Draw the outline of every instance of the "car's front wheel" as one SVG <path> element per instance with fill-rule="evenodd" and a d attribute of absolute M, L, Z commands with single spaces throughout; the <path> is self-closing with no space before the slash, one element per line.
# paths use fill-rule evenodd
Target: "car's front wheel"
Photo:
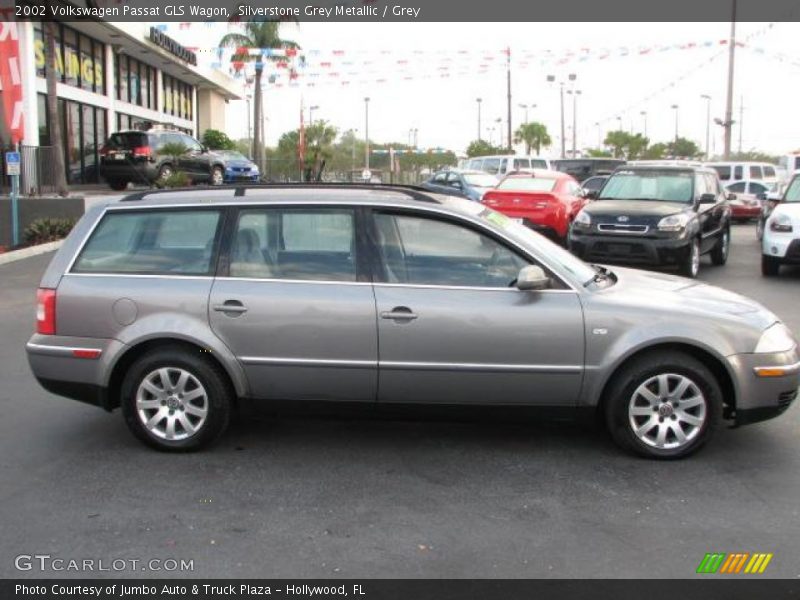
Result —
<path fill-rule="evenodd" d="M 763 239 L 764 227 L 764 221 L 761 217 L 757 220 L 756 229 L 756 236 L 758 241 L 761 241 Z"/>
<path fill-rule="evenodd" d="M 700 260 L 700 246 L 698 238 L 693 238 L 690 243 L 683 261 L 679 267 L 680 274 L 686 277 L 692 278 L 696 278 L 699 272 Z"/>
<path fill-rule="evenodd" d="M 128 181 L 121 179 L 108 179 L 108 183 L 111 189 L 117 191 L 122 191 L 126 189 L 128 185 Z"/>
<path fill-rule="evenodd" d="M 211 175 L 211 185 L 222 185 L 224 182 L 224 173 L 223 168 L 219 166 L 215 166 L 212 170 Z"/>
<path fill-rule="evenodd" d="M 624 366 L 614 379 L 609 389 L 605 404 L 606 423 L 613 438 L 621 447 L 648 458 L 669 459 L 682 458 L 696 451 L 711 438 L 722 415 L 722 394 L 717 380 L 706 366 L 690 355 L 674 351 L 651 352 Z"/>
<path fill-rule="evenodd" d="M 123 381 L 120 400 L 125 421 L 134 435 L 149 446 L 165 451 L 188 451 L 198 449 L 211 443 L 225 430 L 229 422 L 233 396 L 224 373 L 217 363 L 197 352 L 173 346 L 161 348 L 143 355 L 132 364 Z"/>
<path fill-rule="evenodd" d="M 779 275 L 780 263 L 779 259 L 762 254 L 762 260 L 761 265 L 762 275 L 767 277 L 771 277 Z"/>

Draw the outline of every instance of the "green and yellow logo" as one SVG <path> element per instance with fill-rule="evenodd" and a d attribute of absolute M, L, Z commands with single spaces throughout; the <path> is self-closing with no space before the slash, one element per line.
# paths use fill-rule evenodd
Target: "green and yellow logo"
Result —
<path fill-rule="evenodd" d="M 764 572 L 773 557 L 772 553 L 707 553 L 697 568 L 696 573 L 701 574 L 760 574 Z"/>

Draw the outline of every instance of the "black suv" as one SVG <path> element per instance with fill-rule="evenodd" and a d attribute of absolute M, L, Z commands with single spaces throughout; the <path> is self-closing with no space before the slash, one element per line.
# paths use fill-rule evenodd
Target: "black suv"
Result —
<path fill-rule="evenodd" d="M 136 130 L 121 131 L 111 135 L 100 151 L 101 174 L 113 190 L 124 190 L 130 182 L 150 185 L 160 179 L 165 180 L 177 171 L 183 171 L 192 182 L 208 182 L 215 185 L 223 184 L 225 172 L 224 161 L 220 156 L 208 151 L 200 142 L 190 136 L 178 131 L 153 129 L 145 132 Z M 164 154 L 160 150 L 167 144 L 186 147 L 186 153 L 178 157 Z"/>
<path fill-rule="evenodd" d="M 575 218 L 569 236 L 569 245 L 573 253 L 587 261 L 657 266 L 677 266 L 682 275 L 694 278 L 698 273 L 701 254 L 710 253 L 714 265 L 724 265 L 729 253 L 731 211 L 716 172 L 708 167 L 655 166 L 621 166 L 611 175 L 600 190 L 589 194 L 592 199 Z"/>

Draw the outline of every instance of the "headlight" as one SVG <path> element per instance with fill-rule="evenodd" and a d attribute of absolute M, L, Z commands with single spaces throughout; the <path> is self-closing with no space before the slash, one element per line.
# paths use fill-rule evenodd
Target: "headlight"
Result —
<path fill-rule="evenodd" d="M 573 222 L 573 225 L 578 228 L 589 228 L 591 225 L 591 218 L 589 214 L 582 210 L 576 215 L 576 216 Z"/>
<path fill-rule="evenodd" d="M 792 232 L 793 230 L 791 219 L 788 215 L 784 214 L 781 214 L 774 216 L 770 223 L 770 230 L 777 232 Z"/>
<path fill-rule="evenodd" d="M 259 173 L 259 169 L 257 165 L 253 165 L 250 170 L 251 173 L 257 174 Z"/>
<path fill-rule="evenodd" d="M 689 216 L 684 213 L 679 213 L 679 214 L 668 216 L 660 220 L 657 227 L 659 231 L 674 232 L 680 232 L 685 228 L 689 221 Z"/>
<path fill-rule="evenodd" d="M 776 323 L 764 331 L 755 349 L 755 353 L 774 353 L 790 351 L 797 343 L 789 329 L 781 323 Z"/>

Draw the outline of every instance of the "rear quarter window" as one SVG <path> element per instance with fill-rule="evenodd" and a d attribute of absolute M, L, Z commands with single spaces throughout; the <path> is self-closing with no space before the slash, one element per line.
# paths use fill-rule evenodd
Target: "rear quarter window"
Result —
<path fill-rule="evenodd" d="M 211 275 L 213 270 L 212 258 L 220 217 L 219 211 L 215 210 L 167 211 L 109 211 L 102 219 L 84 246 L 72 269 L 74 273 L 132 274 L 185 275 Z"/>

